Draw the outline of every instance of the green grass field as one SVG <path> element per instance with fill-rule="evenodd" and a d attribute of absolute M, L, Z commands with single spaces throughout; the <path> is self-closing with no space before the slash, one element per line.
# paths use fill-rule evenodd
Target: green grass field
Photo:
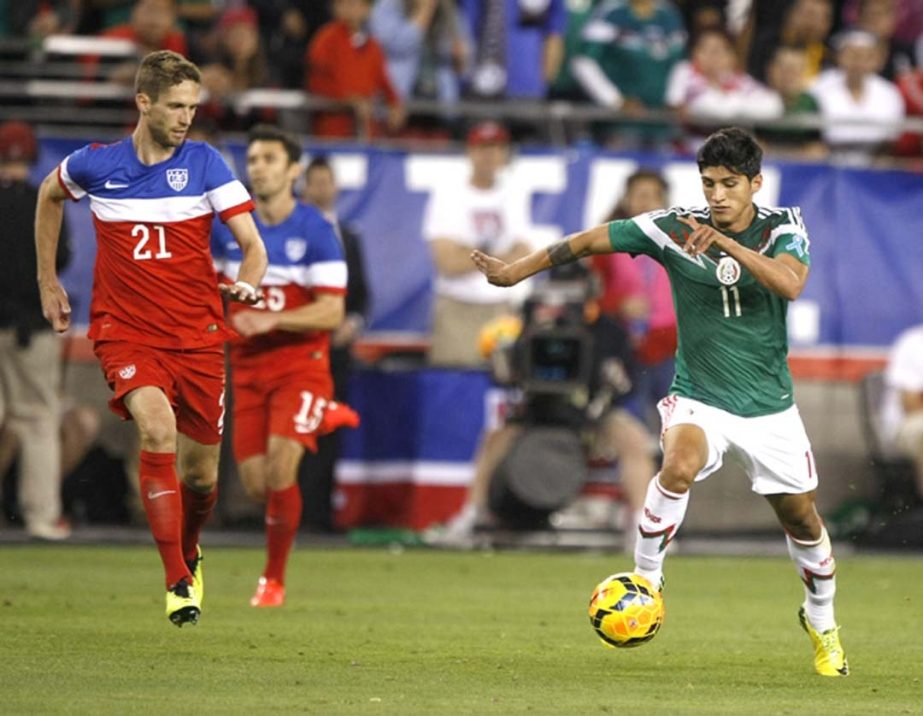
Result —
<path fill-rule="evenodd" d="M 706 558 L 678 555 L 668 559 L 667 620 L 659 635 L 644 647 L 621 651 L 603 648 L 591 631 L 585 609 L 595 582 L 629 566 L 627 557 L 583 554 L 451 553 L 421 550 L 300 549 L 292 556 L 287 607 L 280 610 L 254 610 L 246 605 L 263 560 L 259 549 L 206 549 L 206 604 L 200 625 L 177 630 L 164 616 L 159 564 L 154 547 L 0 546 L 0 713 L 122 713 L 491 714 L 622 714 L 637 709 L 649 714 L 920 714 L 923 705 L 923 558 L 842 557 L 839 564 L 838 616 L 852 671 L 848 679 L 826 679 L 813 674 L 811 645 L 796 622 L 802 589 L 790 561 L 779 558 Z"/>

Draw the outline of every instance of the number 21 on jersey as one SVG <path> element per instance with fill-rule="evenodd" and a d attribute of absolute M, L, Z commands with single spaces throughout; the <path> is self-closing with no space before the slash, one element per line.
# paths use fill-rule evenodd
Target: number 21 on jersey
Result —
<path fill-rule="evenodd" d="M 146 260 L 155 259 L 159 260 L 172 258 L 172 254 L 167 247 L 165 228 L 161 225 L 135 224 L 131 231 L 132 238 L 137 240 L 133 252 L 133 258 L 137 260 Z"/>

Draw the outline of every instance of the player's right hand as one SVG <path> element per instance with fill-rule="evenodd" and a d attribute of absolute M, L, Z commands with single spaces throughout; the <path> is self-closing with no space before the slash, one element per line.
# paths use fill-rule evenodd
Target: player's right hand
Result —
<path fill-rule="evenodd" d="M 250 285 L 243 281 L 239 281 L 233 284 L 219 283 L 219 290 L 222 294 L 231 300 L 250 305 L 254 305 L 260 302 L 264 298 L 261 290 Z"/>
<path fill-rule="evenodd" d="M 488 255 L 476 249 L 471 252 L 470 256 L 477 269 L 482 272 L 490 283 L 497 286 L 506 287 L 514 285 L 516 282 L 510 274 L 509 265 L 500 259 Z"/>
<path fill-rule="evenodd" d="M 71 318 L 71 309 L 67 294 L 60 282 L 56 281 L 40 283 L 39 287 L 43 314 L 56 332 L 63 333 L 69 329 Z"/>

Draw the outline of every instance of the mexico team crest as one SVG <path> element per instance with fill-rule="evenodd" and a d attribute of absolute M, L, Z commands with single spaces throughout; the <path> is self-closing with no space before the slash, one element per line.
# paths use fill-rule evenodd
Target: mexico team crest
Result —
<path fill-rule="evenodd" d="M 287 238 L 284 245 L 286 257 L 293 262 L 301 260 L 305 256 L 307 249 L 307 240 L 300 238 Z"/>
<path fill-rule="evenodd" d="M 169 185 L 172 189 L 178 192 L 185 188 L 188 183 L 188 169 L 184 168 L 178 168 L 174 169 L 166 169 L 166 178 Z"/>
<path fill-rule="evenodd" d="M 716 272 L 717 279 L 723 284 L 729 286 L 735 284 L 739 279 L 741 275 L 741 268 L 739 263 L 733 258 L 729 256 L 724 256 L 719 261 L 717 265 Z"/>

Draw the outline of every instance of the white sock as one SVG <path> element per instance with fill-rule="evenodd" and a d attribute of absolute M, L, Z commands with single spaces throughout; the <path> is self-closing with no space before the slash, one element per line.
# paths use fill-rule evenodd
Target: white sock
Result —
<path fill-rule="evenodd" d="M 835 570 L 836 566 L 828 533 L 824 527 L 820 540 L 808 542 L 797 540 L 786 534 L 788 550 L 804 584 L 805 600 L 803 605 L 809 621 L 816 630 L 823 632 L 836 627 L 833 602 L 836 589 L 835 578 Z"/>
<path fill-rule="evenodd" d="M 635 546 L 635 572 L 648 579 L 655 588 L 659 588 L 662 577 L 662 568 L 666 547 L 675 535 L 684 518 L 689 499 L 689 492 L 680 494 L 668 491 L 660 484 L 659 473 L 649 482 L 643 510 L 638 525 L 638 534 Z"/>

